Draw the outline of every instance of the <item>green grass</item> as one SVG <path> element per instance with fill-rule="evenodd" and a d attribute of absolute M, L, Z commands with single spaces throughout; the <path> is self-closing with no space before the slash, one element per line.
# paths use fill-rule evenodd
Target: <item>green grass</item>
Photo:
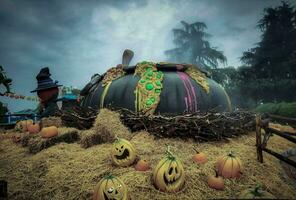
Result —
<path fill-rule="evenodd" d="M 267 103 L 260 105 L 254 110 L 255 112 L 264 113 L 269 113 L 277 115 L 279 115 L 287 117 L 291 117 L 296 118 L 296 102 L 289 103 L 283 102 L 279 103 Z"/>

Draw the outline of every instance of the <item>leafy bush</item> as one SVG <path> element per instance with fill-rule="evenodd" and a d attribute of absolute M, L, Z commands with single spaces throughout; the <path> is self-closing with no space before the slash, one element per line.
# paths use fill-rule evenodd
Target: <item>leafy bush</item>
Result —
<path fill-rule="evenodd" d="M 279 115 L 287 117 L 291 117 L 296 118 L 296 102 L 286 103 L 287 102 L 282 102 L 280 103 L 268 103 L 260 105 L 254 110 L 255 112 L 264 113 L 269 113 L 277 115 Z"/>

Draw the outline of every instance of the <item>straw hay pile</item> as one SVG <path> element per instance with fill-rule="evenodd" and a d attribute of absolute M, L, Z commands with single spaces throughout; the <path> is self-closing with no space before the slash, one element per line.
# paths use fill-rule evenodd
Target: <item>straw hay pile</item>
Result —
<path fill-rule="evenodd" d="M 186 181 L 185 188 L 177 194 L 168 194 L 157 191 L 151 183 L 152 171 L 142 172 L 135 171 L 133 166 L 127 167 L 116 167 L 112 165 L 109 156 L 109 151 L 112 145 L 109 141 L 85 149 L 81 147 L 81 142 L 69 144 L 65 143 L 60 143 L 43 150 L 35 154 L 29 154 L 28 149 L 14 143 L 7 138 L 0 141 L 0 180 L 8 180 L 9 199 L 91 199 L 94 187 L 104 175 L 110 172 L 117 176 L 126 183 L 132 198 L 137 200 L 148 199 L 195 199 L 236 198 L 239 192 L 260 182 L 263 188 L 278 198 L 286 198 L 291 199 L 296 196 L 296 183 L 291 179 L 285 176 L 279 161 L 271 156 L 264 154 L 265 163 L 261 164 L 256 161 L 255 132 L 224 142 L 215 142 L 198 144 L 190 140 L 186 141 L 178 139 L 156 139 L 148 133 L 143 131 L 132 134 L 120 123 L 118 114 L 107 110 L 102 110 L 91 132 L 95 135 L 98 128 L 103 126 L 112 137 L 115 133 L 120 137 L 129 139 L 136 147 L 140 157 L 149 161 L 153 168 L 163 156 L 165 151 L 165 144 L 169 144 L 172 150 L 183 162 L 186 175 Z M 226 189 L 222 191 L 217 191 L 209 188 L 206 183 L 207 176 L 214 173 L 213 168 L 215 162 L 219 155 L 225 154 L 232 150 L 243 160 L 245 170 L 241 179 L 235 180 L 225 180 Z M 290 148 L 296 148 L 293 144 L 274 135 L 270 140 L 268 146 L 280 152 Z M 190 159 L 194 153 L 193 146 L 208 155 L 208 162 L 204 165 L 197 165 Z M 17 134 L 9 130 L 6 135 Z"/>

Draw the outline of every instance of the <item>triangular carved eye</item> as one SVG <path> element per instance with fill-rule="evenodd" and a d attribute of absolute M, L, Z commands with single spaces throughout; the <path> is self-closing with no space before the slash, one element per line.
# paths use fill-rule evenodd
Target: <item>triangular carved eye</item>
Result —
<path fill-rule="evenodd" d="M 173 171 L 173 167 L 170 167 L 169 171 L 169 175 L 171 175 Z"/>

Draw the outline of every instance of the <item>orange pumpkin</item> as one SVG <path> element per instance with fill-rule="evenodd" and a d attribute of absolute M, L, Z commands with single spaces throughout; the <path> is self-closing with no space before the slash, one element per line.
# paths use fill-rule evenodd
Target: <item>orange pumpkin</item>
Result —
<path fill-rule="evenodd" d="M 35 123 L 35 121 L 33 124 L 29 124 L 28 126 L 28 130 L 30 134 L 34 134 L 39 132 L 40 130 L 40 128 L 39 123 Z"/>
<path fill-rule="evenodd" d="M 207 162 L 208 161 L 207 157 L 204 153 L 200 152 L 195 149 L 193 149 L 197 152 L 196 153 L 192 158 L 193 161 L 199 164 L 203 164 Z"/>
<path fill-rule="evenodd" d="M 225 186 L 224 185 L 224 181 L 222 177 L 219 177 L 217 170 L 215 170 L 216 175 L 214 176 L 212 175 L 208 177 L 208 186 L 211 188 L 218 190 L 223 190 Z"/>
<path fill-rule="evenodd" d="M 58 135 L 58 130 L 56 126 L 52 126 L 48 127 L 42 128 L 41 133 L 41 137 L 46 138 L 50 138 L 55 136 Z"/>
<path fill-rule="evenodd" d="M 21 138 L 21 136 L 19 135 L 14 135 L 13 137 L 12 135 L 12 140 L 15 144 L 16 143 L 20 142 Z"/>
<path fill-rule="evenodd" d="M 138 171 L 145 171 L 149 170 L 150 167 L 148 162 L 146 160 L 140 159 L 135 166 L 135 169 Z"/>
<path fill-rule="evenodd" d="M 28 126 L 31 124 L 33 124 L 33 120 L 23 120 L 19 122 L 18 122 L 16 126 L 18 127 L 16 128 L 22 132 L 26 132 L 28 130 Z"/>
<path fill-rule="evenodd" d="M 216 167 L 219 175 L 225 178 L 238 178 L 242 175 L 243 167 L 241 160 L 234 155 L 231 151 L 228 155 L 220 157 L 216 163 Z"/>

